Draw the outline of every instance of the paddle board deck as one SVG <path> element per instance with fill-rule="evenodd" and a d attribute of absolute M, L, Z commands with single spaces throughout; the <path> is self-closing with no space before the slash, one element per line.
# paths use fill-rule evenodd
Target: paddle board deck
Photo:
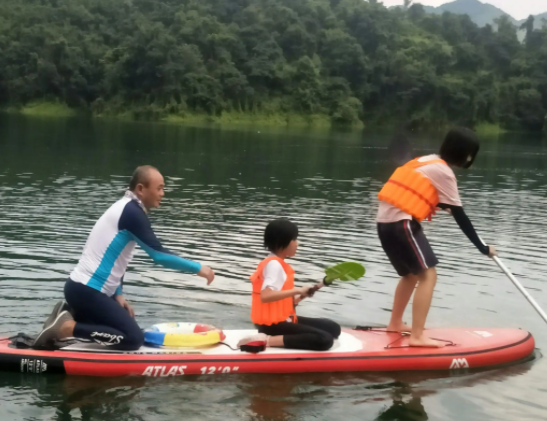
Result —
<path fill-rule="evenodd" d="M 375 328 L 370 330 L 344 329 L 341 335 L 330 350 L 320 352 L 270 348 L 256 354 L 236 350 L 239 339 L 256 333 L 256 330 L 225 330 L 226 338 L 223 343 L 203 348 L 155 348 L 146 346 L 131 352 L 113 351 L 94 343 L 78 343 L 53 351 L 14 348 L 9 338 L 0 339 L 0 370 L 41 374 L 58 372 L 73 375 L 100 376 L 138 376 L 163 377 L 210 374 L 249 373 L 349 372 L 366 371 L 447 370 L 495 366 L 516 362 L 530 357 L 534 350 L 534 338 L 529 332 L 517 329 L 462 328 L 427 329 L 428 336 L 446 341 L 449 345 L 441 349 L 408 347 L 408 336 Z"/>

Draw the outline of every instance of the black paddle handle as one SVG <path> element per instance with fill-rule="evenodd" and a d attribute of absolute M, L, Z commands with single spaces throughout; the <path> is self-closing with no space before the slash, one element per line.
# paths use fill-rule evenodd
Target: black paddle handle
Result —
<path fill-rule="evenodd" d="M 312 297 L 316 291 L 317 292 L 322 286 L 328 286 L 333 282 L 327 282 L 326 277 L 325 277 L 321 283 L 315 285 L 311 288 L 308 291 L 306 295 L 309 297 Z"/>

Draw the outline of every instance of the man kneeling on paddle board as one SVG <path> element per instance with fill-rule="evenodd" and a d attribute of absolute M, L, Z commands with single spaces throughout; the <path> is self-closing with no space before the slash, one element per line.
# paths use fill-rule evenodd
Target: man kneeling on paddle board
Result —
<path fill-rule="evenodd" d="M 212 269 L 199 263 L 183 259 L 163 248 L 152 229 L 147 214 L 150 210 L 159 206 L 164 193 L 164 179 L 158 170 L 151 166 L 140 166 L 135 171 L 125 196 L 110 207 L 95 224 L 88 238 L 78 265 L 73 271 L 65 285 L 64 292 L 67 305 L 62 301 L 57 304 L 34 343 L 34 347 L 42 347 L 54 340 L 70 337 L 88 339 L 117 350 L 136 350 L 144 344 L 144 335 L 134 318 L 134 310 L 122 294 L 123 278 L 134 251 L 135 245 L 139 244 L 152 258 L 154 262 L 168 268 L 198 275 L 207 279 L 207 285 L 213 281 L 214 273 Z"/>
<path fill-rule="evenodd" d="M 455 175 L 451 167 L 470 168 L 479 150 L 479 143 L 474 133 L 468 129 L 458 128 L 448 132 L 438 154 L 420 157 L 410 161 L 398 168 L 393 174 L 378 195 L 380 202 L 376 221 L 378 233 L 381 244 L 391 263 L 401 278 L 396 290 L 391 318 L 387 331 L 411 332 L 409 346 L 442 347 L 444 343 L 431 339 L 424 334 L 425 323 L 430 306 L 437 277 L 436 268 L 438 261 L 422 229 L 420 222 L 435 213 L 437 208 L 449 211 L 463 231 L 480 252 L 491 257 L 497 255 L 495 247 L 484 245 L 464 211 L 459 194 Z M 405 325 L 402 320 L 404 311 L 416 286 L 418 282 L 413 302 L 412 329 Z"/>

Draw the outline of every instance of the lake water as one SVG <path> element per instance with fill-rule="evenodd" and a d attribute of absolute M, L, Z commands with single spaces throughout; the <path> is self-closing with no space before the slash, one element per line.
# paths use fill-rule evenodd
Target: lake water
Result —
<path fill-rule="evenodd" d="M 56 301 L 62 298 L 63 283 L 77 262 L 90 229 L 103 212 L 122 195 L 131 173 L 138 164 L 155 164 L 166 176 L 167 190 L 163 205 L 151 214 L 152 223 L 165 246 L 183 256 L 209 264 L 217 271 L 215 282 L 208 288 L 202 279 L 156 267 L 139 249 L 125 279 L 125 295 L 134 304 L 141 327 L 164 321 L 188 321 L 209 323 L 225 329 L 249 328 L 250 288 L 247 278 L 265 254 L 261 243 L 264 226 L 272 218 L 285 216 L 300 224 L 299 250 L 293 263 L 299 284 L 320 279 L 324 267 L 346 260 L 360 261 L 368 268 L 364 280 L 341 284 L 325 289 L 298 307 L 301 315 L 330 317 L 347 327 L 369 322 L 387 323 L 397 278 L 379 244 L 374 223 L 377 192 L 393 168 L 385 150 L 391 133 L 298 132 L 281 130 L 193 128 L 159 124 L 74 120 L 46 120 L 0 115 L 0 337 L 21 332 L 36 333 Z M 161 379 L 137 378 L 113 379 L 0 373 L 0 401 L 5 420 L 505 420 L 546 419 L 547 365 L 541 357 L 534 362 L 474 374 L 451 376 L 447 373 L 260 375 L 235 375 Z M 457 173 L 465 208 L 482 238 L 498 246 L 500 256 L 543 307 L 547 307 L 545 270 L 547 187 L 547 146 L 541 138 L 511 135 L 485 141 L 473 168 Z M 427 326 L 508 327 L 527 329 L 534 334 L 538 349 L 545 350 L 547 326 L 494 263 L 474 248 L 449 215 L 439 215 L 425 229 L 440 260 L 439 278 Z M 416 140 L 416 153 L 427 153 L 437 150 L 439 136 L 423 136 Z"/>

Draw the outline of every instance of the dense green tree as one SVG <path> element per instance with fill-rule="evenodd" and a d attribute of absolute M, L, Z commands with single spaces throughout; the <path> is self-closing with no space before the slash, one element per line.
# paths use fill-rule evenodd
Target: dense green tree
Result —
<path fill-rule="evenodd" d="M 378 1 L 352 0 L 3 0 L 0 4 L 0 101 L 2 105 L 19 105 L 38 100 L 56 100 L 93 113 L 115 113 L 131 111 L 136 118 L 158 119 L 167 115 L 197 112 L 218 116 L 227 111 L 254 113 L 280 112 L 329 116 L 334 124 L 373 123 L 406 124 L 416 128 L 457 123 L 472 125 L 483 122 L 496 123 L 510 129 L 544 130 L 547 108 L 547 26 L 539 29 L 532 16 L 517 29 L 507 17 L 500 18 L 494 26 L 477 27 L 468 16 L 449 13 L 428 15 L 422 6 L 409 0 L 401 0 L 402 8 L 388 9 Z M 519 28 L 527 34 L 521 43 L 517 35 Z"/>

